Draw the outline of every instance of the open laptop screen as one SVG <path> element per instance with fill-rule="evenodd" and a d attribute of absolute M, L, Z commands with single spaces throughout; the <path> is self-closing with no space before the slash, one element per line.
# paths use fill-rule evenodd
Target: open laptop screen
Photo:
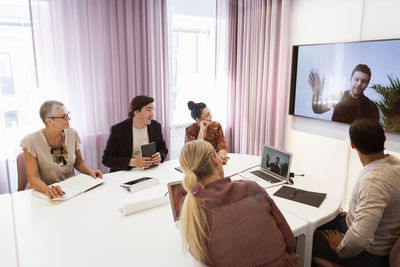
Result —
<path fill-rule="evenodd" d="M 261 161 L 261 169 L 272 174 L 277 175 L 282 179 L 289 181 L 289 173 L 291 162 L 292 154 L 266 145 L 265 144 Z"/>
<path fill-rule="evenodd" d="M 179 220 L 181 210 L 184 200 L 184 199 L 187 194 L 185 190 L 182 185 L 182 181 L 174 181 L 176 182 L 172 182 L 168 183 L 168 190 L 170 198 L 170 202 L 172 211 L 174 218 L 175 221 Z M 195 189 L 194 188 L 193 194 L 196 195 L 202 192 L 202 188 L 200 187 Z"/>
<path fill-rule="evenodd" d="M 174 219 L 175 221 L 179 220 L 180 215 L 180 211 L 185 197 L 187 193 L 184 189 L 182 185 L 181 181 L 177 181 L 168 184 L 168 189 L 170 198 L 170 202 Z"/>

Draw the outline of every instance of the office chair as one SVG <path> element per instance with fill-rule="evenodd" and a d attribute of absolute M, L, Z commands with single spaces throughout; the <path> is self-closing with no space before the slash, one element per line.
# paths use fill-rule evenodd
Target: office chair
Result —
<path fill-rule="evenodd" d="M 314 263 L 319 267 L 343 267 L 342 265 L 338 264 L 322 258 L 317 257 L 313 257 L 312 259 L 313 263 Z"/>
<path fill-rule="evenodd" d="M 400 235 L 392 248 L 390 253 L 389 256 L 389 266 L 392 267 L 400 266 Z"/>
<path fill-rule="evenodd" d="M 400 266 L 400 235 L 397 240 L 391 250 L 389 256 L 389 266 L 391 267 L 395 267 Z M 315 263 L 319 266 L 326 267 L 338 267 L 343 266 L 336 263 L 331 262 L 327 260 L 317 257 L 313 257 L 312 260 Z"/>
<path fill-rule="evenodd" d="M 25 190 L 27 183 L 27 177 L 26 170 L 24 153 L 22 151 L 17 157 L 17 163 L 18 181 L 18 191 L 20 191 Z"/>

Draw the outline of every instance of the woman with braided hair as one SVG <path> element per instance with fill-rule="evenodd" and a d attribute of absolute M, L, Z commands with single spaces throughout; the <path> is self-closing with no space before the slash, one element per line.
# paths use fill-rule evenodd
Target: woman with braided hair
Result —
<path fill-rule="evenodd" d="M 295 253 L 296 243 L 292 232 L 280 211 L 264 189 L 254 182 L 245 180 L 233 181 L 228 178 L 224 178 L 224 172 L 222 166 L 222 161 L 210 143 L 203 140 L 198 140 L 187 143 L 181 150 L 180 163 L 185 175 L 183 185 L 187 193 L 181 212 L 181 228 L 185 244 L 194 258 L 211 266 L 298 266 L 298 257 Z M 198 190 L 199 186 L 203 190 Z"/>

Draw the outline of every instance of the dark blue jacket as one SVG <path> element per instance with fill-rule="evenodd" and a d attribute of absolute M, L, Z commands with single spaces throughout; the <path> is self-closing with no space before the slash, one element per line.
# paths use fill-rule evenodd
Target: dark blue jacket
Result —
<path fill-rule="evenodd" d="M 133 146 L 132 119 L 128 119 L 111 127 L 110 134 L 105 149 L 103 153 L 102 160 L 103 165 L 110 168 L 110 172 L 122 170 L 130 170 L 129 163 L 132 156 Z M 152 120 L 150 125 L 147 126 L 149 139 L 149 142 L 154 142 L 156 146 L 156 151 L 160 153 L 161 157 L 161 162 L 163 162 L 168 152 L 162 133 L 160 124 L 154 120 Z"/>

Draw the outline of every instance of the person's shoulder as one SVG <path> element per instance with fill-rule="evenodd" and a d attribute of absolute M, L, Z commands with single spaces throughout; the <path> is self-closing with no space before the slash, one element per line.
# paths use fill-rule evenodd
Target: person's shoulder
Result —
<path fill-rule="evenodd" d="M 146 126 L 148 127 L 148 130 L 153 131 L 160 132 L 162 131 L 162 127 L 160 123 L 155 120 L 151 120 L 151 121 L 150 125 Z"/>
<path fill-rule="evenodd" d="M 210 129 L 215 130 L 219 130 L 221 128 L 221 124 L 220 123 L 216 121 L 212 121 L 210 125 L 209 126 Z"/>
<path fill-rule="evenodd" d="M 40 129 L 26 135 L 22 140 L 24 142 L 29 142 L 33 140 L 38 140 L 36 139 L 41 138 L 42 134 L 42 129 Z"/>
<path fill-rule="evenodd" d="M 116 124 L 111 127 L 113 129 L 126 128 L 131 126 L 132 124 L 132 120 L 129 118 Z"/>
<path fill-rule="evenodd" d="M 221 127 L 221 124 L 217 121 L 212 121 L 211 124 L 211 126 L 216 127 Z"/>
<path fill-rule="evenodd" d="M 400 175 L 400 159 L 393 155 L 389 154 L 382 160 L 382 166 L 379 167 L 379 169 L 388 171 L 393 172 L 398 178 Z"/>
<path fill-rule="evenodd" d="M 377 112 L 378 110 L 377 105 L 368 97 L 363 94 L 362 93 L 362 97 L 363 101 L 367 102 L 376 109 Z"/>
<path fill-rule="evenodd" d="M 161 128 L 161 124 L 155 120 L 151 120 L 150 126 L 154 127 L 158 127 Z"/>
<path fill-rule="evenodd" d="M 69 134 L 74 135 L 78 135 L 77 131 L 75 130 L 77 129 L 71 128 L 67 128 L 65 129 L 64 130 L 65 134 L 68 135 L 66 134 L 71 135 Z"/>
<path fill-rule="evenodd" d="M 249 192 L 253 192 L 258 193 L 262 192 L 264 193 L 265 191 L 259 184 L 254 181 L 246 180 L 236 180 L 232 182 L 232 186 L 246 188 Z"/>
<path fill-rule="evenodd" d="M 199 126 L 197 122 L 195 122 L 191 124 L 186 127 L 186 129 L 195 129 L 196 127 L 200 127 Z"/>
<path fill-rule="evenodd" d="M 354 98 L 351 97 L 350 90 L 345 90 L 347 91 L 342 91 L 335 94 L 337 95 L 333 96 L 337 98 L 337 99 L 341 99 L 341 101 L 352 99 Z"/>
<path fill-rule="evenodd" d="M 381 159 L 372 162 L 365 166 L 362 172 L 363 180 L 365 182 L 376 182 L 380 180 L 387 180 L 391 177 L 396 177 L 397 180 L 400 175 L 400 160 L 396 157 L 392 155 L 389 155 Z"/>

